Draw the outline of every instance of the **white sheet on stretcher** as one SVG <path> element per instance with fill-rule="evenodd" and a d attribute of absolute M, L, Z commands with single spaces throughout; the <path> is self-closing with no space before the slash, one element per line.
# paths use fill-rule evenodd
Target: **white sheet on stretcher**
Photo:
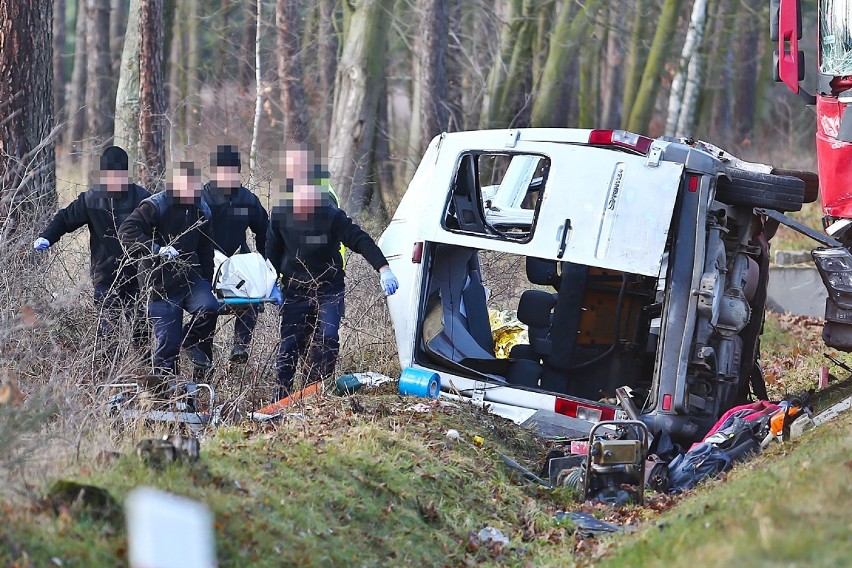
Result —
<path fill-rule="evenodd" d="M 229 257 L 216 250 L 214 258 L 214 265 L 216 276 L 214 286 L 215 290 L 224 298 L 268 298 L 276 281 L 276 272 L 270 262 L 259 253 L 236 254 Z"/>

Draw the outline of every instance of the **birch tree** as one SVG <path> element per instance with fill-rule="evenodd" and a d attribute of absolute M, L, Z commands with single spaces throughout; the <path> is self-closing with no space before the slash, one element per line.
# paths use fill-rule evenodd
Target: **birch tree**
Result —
<path fill-rule="evenodd" d="M 668 114 L 665 130 L 667 136 L 678 136 L 685 135 L 684 129 L 692 126 L 698 95 L 698 89 L 700 78 L 702 53 L 700 49 L 702 45 L 707 13 L 707 0 L 695 0 L 693 7 L 689 26 L 681 53 L 678 69 L 673 80 L 670 93 L 668 107 Z M 680 122 L 683 115 L 684 121 Z"/>

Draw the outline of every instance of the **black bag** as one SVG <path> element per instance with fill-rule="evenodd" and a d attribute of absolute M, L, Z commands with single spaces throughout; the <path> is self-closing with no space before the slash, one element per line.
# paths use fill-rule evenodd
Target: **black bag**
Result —
<path fill-rule="evenodd" d="M 665 493 L 669 491 L 669 475 L 668 464 L 656 454 L 649 454 L 645 463 L 645 486 L 658 492 Z"/>

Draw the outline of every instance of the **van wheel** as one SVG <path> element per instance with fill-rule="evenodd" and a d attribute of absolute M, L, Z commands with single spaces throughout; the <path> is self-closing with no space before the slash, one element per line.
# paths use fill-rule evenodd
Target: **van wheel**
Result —
<path fill-rule="evenodd" d="M 805 182 L 796 177 L 766 174 L 733 168 L 728 168 L 727 172 L 730 179 L 721 176 L 717 181 L 716 200 L 729 205 L 738 205 L 771 209 L 779 211 L 799 211 L 804 200 Z"/>
<path fill-rule="evenodd" d="M 803 203 L 814 203 L 819 197 L 819 178 L 818 174 L 811 171 L 779 169 L 773 168 L 772 175 L 792 177 L 798 178 L 804 182 L 804 198 Z"/>

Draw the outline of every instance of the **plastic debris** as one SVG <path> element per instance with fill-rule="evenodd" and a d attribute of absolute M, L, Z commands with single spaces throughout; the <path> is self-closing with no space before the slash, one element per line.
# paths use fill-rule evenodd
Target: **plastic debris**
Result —
<path fill-rule="evenodd" d="M 558 511 L 555 516 L 557 521 L 569 520 L 583 536 L 591 536 L 596 533 L 606 533 L 622 532 L 624 530 L 620 526 L 606 522 L 600 520 L 588 513 L 577 511 L 572 511 L 568 512 L 562 511 Z"/>
<path fill-rule="evenodd" d="M 477 537 L 480 543 L 488 545 L 495 544 L 508 545 L 510 541 L 508 537 L 506 537 L 502 531 L 494 527 L 488 526 L 482 529 L 478 532 Z"/>

